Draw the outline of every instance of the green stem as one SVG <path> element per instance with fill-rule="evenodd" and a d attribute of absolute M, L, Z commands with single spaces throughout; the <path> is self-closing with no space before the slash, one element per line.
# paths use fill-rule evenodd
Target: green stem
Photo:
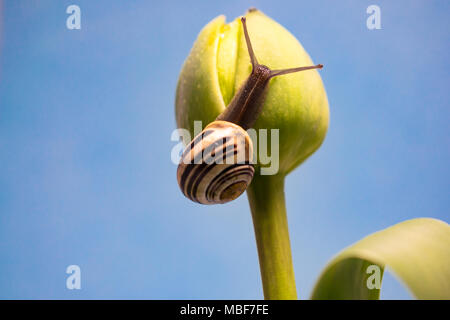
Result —
<path fill-rule="evenodd" d="M 251 184 L 247 190 L 248 197 L 251 209 L 259 258 L 261 275 L 265 299 L 297 299 L 297 296 L 290 244 L 284 193 L 284 177 L 276 175 L 274 176 L 255 176 Z"/>

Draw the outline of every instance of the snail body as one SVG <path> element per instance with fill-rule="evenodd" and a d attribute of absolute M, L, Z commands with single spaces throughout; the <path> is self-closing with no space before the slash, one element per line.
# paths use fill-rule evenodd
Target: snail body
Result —
<path fill-rule="evenodd" d="M 246 190 L 254 175 L 252 142 L 246 130 L 253 127 L 261 111 L 270 79 L 276 76 L 312 69 L 322 68 L 322 65 L 276 70 L 272 70 L 266 66 L 259 64 L 253 51 L 247 29 L 245 17 L 241 18 L 247 46 L 252 66 L 252 72 L 223 112 L 187 145 L 182 155 L 177 171 L 177 179 L 181 190 L 185 196 L 193 201 L 203 204 L 214 204 L 225 203 L 237 198 Z"/>

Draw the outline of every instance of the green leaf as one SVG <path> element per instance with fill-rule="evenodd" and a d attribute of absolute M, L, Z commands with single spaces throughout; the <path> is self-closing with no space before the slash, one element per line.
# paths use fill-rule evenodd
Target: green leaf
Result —
<path fill-rule="evenodd" d="M 375 284 L 375 271 L 367 268 L 371 265 L 379 266 L 381 281 L 385 266 L 389 268 L 408 288 L 417 299 L 450 299 L 450 226 L 442 221 L 429 218 L 419 218 L 402 222 L 393 226 L 370 235 L 340 252 L 326 267 L 316 284 L 311 297 L 313 299 L 379 299 L 380 289 L 368 289 L 368 283 Z"/>

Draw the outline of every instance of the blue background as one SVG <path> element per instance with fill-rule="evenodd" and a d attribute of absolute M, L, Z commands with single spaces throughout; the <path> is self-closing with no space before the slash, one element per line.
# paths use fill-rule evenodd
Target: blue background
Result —
<path fill-rule="evenodd" d="M 282 24 L 297 37 L 316 62 L 326 65 L 321 72 L 330 102 L 330 125 L 327 137 L 321 149 L 286 179 L 286 194 L 294 262 L 299 298 L 307 298 L 321 270 L 334 254 L 366 235 L 406 219 L 427 216 L 449 221 L 450 136 L 449 121 L 449 1 L 178 1 L 21 1 L 5 0 L 2 8 L 0 73 L 0 298 L 131 298 L 170 299 L 263 298 L 251 219 L 246 196 L 224 206 L 200 206 L 183 198 L 176 182 L 176 165 L 170 161 L 170 152 L 175 143 L 169 139 L 175 127 L 174 96 L 178 73 L 198 33 L 205 24 L 220 13 L 230 21 L 253 5 Z M 409 294 L 393 276 L 387 275 L 382 290 L 382 298 L 409 298 Z M 65 269 L 72 264 L 80 265 L 82 274 L 82 290 L 67 290 Z M 72 3 L 81 7 L 82 30 L 68 30 L 66 9 Z M 381 30 L 368 30 L 366 8 L 377 3 L 381 9 Z"/>

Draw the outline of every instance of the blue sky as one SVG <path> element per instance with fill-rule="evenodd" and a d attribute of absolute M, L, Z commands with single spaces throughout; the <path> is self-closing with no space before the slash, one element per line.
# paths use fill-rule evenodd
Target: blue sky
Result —
<path fill-rule="evenodd" d="M 449 222 L 450 135 L 449 120 L 449 1 L 176 1 L 20 1 L 4 0 L 1 14 L 0 92 L 0 298 L 51 299 L 110 298 L 181 299 L 260 299 L 262 292 L 252 224 L 246 196 L 224 206 L 201 206 L 187 201 L 178 189 L 175 166 L 170 160 L 170 152 L 175 143 L 169 139 L 175 127 L 174 94 L 179 71 L 198 33 L 205 24 L 219 14 L 225 14 L 229 22 L 250 7 L 256 7 L 283 25 L 297 37 L 315 61 L 326 65 L 321 72 L 330 103 L 330 126 L 324 145 L 310 159 L 286 178 L 286 199 L 299 298 L 307 298 L 322 268 L 340 250 L 371 233 L 410 218 L 428 216 Z M 382 290 L 382 298 L 408 298 L 409 294 L 391 275 L 387 275 Z M 72 264 L 80 265 L 82 275 L 82 290 L 67 290 L 65 269 Z M 81 6 L 82 30 L 66 29 L 66 7 L 72 4 Z M 366 29 L 366 8 L 373 3 L 380 5 L 382 30 Z"/>

